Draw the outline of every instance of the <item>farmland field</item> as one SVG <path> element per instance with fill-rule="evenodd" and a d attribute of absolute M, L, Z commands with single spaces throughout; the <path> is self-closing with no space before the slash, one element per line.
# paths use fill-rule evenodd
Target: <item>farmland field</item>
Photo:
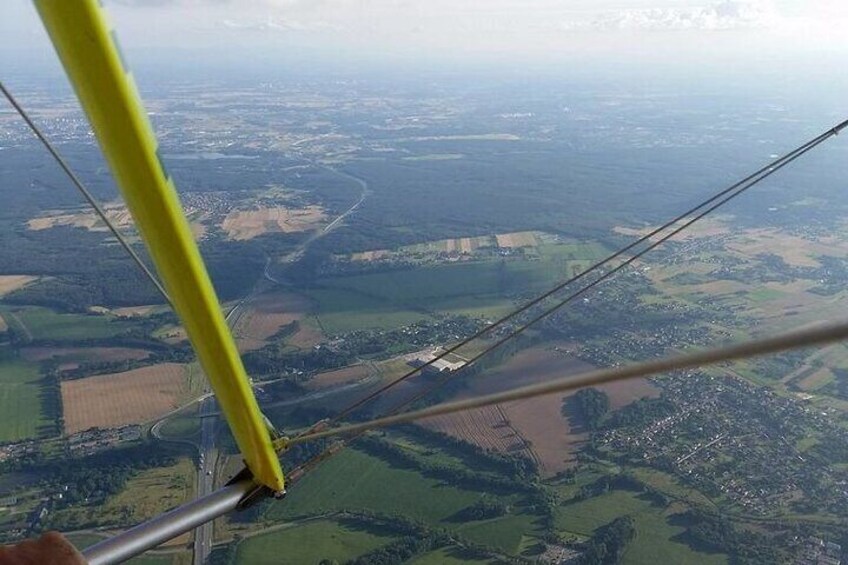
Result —
<path fill-rule="evenodd" d="M 185 364 L 165 363 L 120 373 L 101 375 L 62 382 L 61 387 L 66 433 L 70 434 L 94 427 L 106 428 L 147 421 L 178 406 L 178 400 L 186 385 L 186 375 Z"/>
<path fill-rule="evenodd" d="M 301 209 L 291 209 L 282 207 L 262 208 L 251 210 L 238 210 L 229 213 L 223 221 L 222 228 L 231 240 L 248 240 L 266 233 L 286 233 L 306 231 L 319 226 L 326 218 L 323 210 L 316 206 L 311 206 Z"/>
<path fill-rule="evenodd" d="M 317 302 L 317 319 L 324 333 L 331 335 L 368 328 L 393 328 L 429 318 L 429 315 L 407 309 L 395 307 L 380 300 L 367 295 L 336 288 L 326 289 L 308 290 L 308 295 Z"/>
<path fill-rule="evenodd" d="M 589 435 L 562 412 L 563 396 L 552 395 L 522 401 L 507 403 L 495 408 L 480 409 L 454 415 L 429 419 L 422 423 L 427 427 L 444 432 L 487 449 L 493 449 L 506 453 L 527 453 L 538 463 L 543 476 L 551 476 L 575 464 L 576 452 Z M 521 351 L 501 366 L 486 372 L 484 376 L 478 376 L 468 379 L 468 388 L 460 397 L 502 391 L 521 386 L 545 381 L 589 370 L 593 366 L 562 352 L 568 346 L 559 347 L 554 344 Z M 659 391 L 646 380 L 633 380 L 599 387 L 609 395 L 611 408 L 616 409 L 628 404 L 641 397 L 656 397 Z"/>
<path fill-rule="evenodd" d="M 127 331 L 133 327 L 133 323 L 120 320 L 106 315 L 60 314 L 46 308 L 36 307 L 29 307 L 23 308 L 11 307 L 2 309 L 2 314 L 8 324 L 24 335 L 27 340 L 47 340 L 66 341 L 88 339 L 99 339 L 111 337 Z"/>
<path fill-rule="evenodd" d="M 289 564 L 293 565 L 318 563 L 323 560 L 334 560 L 340 562 L 351 559 L 394 541 L 394 536 L 345 520 L 339 521 L 322 520 L 307 522 L 246 538 L 238 545 L 236 562 L 247 564 Z"/>
<path fill-rule="evenodd" d="M 241 315 L 233 328 L 233 332 L 242 351 L 257 349 L 265 345 L 268 339 L 275 334 L 283 327 L 295 321 L 302 320 L 311 307 L 309 301 L 302 296 L 289 293 L 278 292 L 263 294 L 251 300 L 246 312 Z"/>
<path fill-rule="evenodd" d="M 6 357 L 0 351 L 0 442 L 10 442 L 39 436 L 39 426 L 50 424 L 50 420 L 44 414 L 40 397 L 41 391 L 41 378 L 37 366 Z"/>
<path fill-rule="evenodd" d="M 505 453 L 522 453 L 532 457 L 523 438 L 511 425 L 501 406 L 491 406 L 448 415 L 440 416 L 423 420 L 420 424 L 430 429 L 442 432 L 485 449 L 489 449 Z"/>
<path fill-rule="evenodd" d="M 150 356 L 152 352 L 142 349 L 122 347 L 26 347 L 21 349 L 21 356 L 29 362 L 38 362 L 50 359 L 62 361 L 112 362 L 130 360 L 141 360 Z"/>
<path fill-rule="evenodd" d="M 477 500 L 479 493 L 445 485 L 440 481 L 427 478 L 412 470 L 394 468 L 384 461 L 356 450 L 348 449 L 332 458 L 302 479 L 286 498 L 286 504 L 274 505 L 269 508 L 267 516 L 273 520 L 289 519 L 345 510 L 368 510 L 405 515 L 431 523 L 442 521 Z M 386 485 L 391 485 L 393 496 L 386 496 Z"/>
<path fill-rule="evenodd" d="M 335 386 L 359 380 L 368 376 L 370 371 L 367 365 L 361 364 L 359 365 L 354 365 L 331 371 L 320 373 L 307 381 L 305 386 L 310 389 L 318 389 Z"/>
<path fill-rule="evenodd" d="M 432 479 L 414 470 L 395 467 L 381 459 L 354 449 L 348 449 L 335 456 L 303 478 L 287 497 L 286 504 L 270 506 L 265 517 L 274 520 L 292 520 L 342 511 L 367 511 L 405 516 L 431 525 L 452 530 L 473 541 L 513 554 L 517 553 L 525 536 L 541 536 L 538 516 L 525 509 L 520 495 L 501 495 L 514 509 L 508 514 L 495 519 L 475 521 L 455 520 L 457 513 L 477 501 L 485 491 L 474 491 L 453 486 L 443 481 Z M 464 465 L 461 461 L 455 460 L 452 464 Z M 410 449 L 408 441 L 404 441 L 405 447 Z"/>
<path fill-rule="evenodd" d="M 38 277 L 26 275 L 0 275 L 0 297 L 20 289 L 30 284 L 38 279 Z"/>
<path fill-rule="evenodd" d="M 26 223 L 30 230 L 37 231 L 62 226 L 78 227 L 91 231 L 109 231 L 107 227 L 93 210 L 86 208 L 80 208 L 79 211 L 68 213 L 64 211 L 49 211 L 36 218 L 31 219 Z M 126 207 L 122 204 L 111 203 L 104 206 L 104 211 L 109 219 L 116 227 L 124 229 L 131 227 L 133 223 L 132 217 Z"/>
<path fill-rule="evenodd" d="M 456 547 L 447 547 L 426 553 L 409 561 L 409 565 L 458 565 L 469 564 L 494 565 L 497 561 L 486 559 L 475 558 L 470 552 Z"/>
<path fill-rule="evenodd" d="M 664 563 L 687 564 L 719 564 L 728 562 L 726 556 L 719 554 L 710 554 L 697 551 L 675 538 L 684 532 L 685 528 L 674 524 L 674 514 L 669 510 L 659 508 L 632 491 L 614 490 L 606 494 L 575 503 L 565 504 L 559 507 L 556 523 L 560 531 L 588 537 L 598 528 L 623 515 L 631 516 L 635 520 L 636 536 L 626 549 L 621 563 L 628 564 Z"/>

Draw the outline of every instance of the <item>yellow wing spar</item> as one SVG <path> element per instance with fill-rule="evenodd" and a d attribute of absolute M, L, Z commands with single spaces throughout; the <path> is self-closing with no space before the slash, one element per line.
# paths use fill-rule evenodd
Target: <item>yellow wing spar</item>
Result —
<path fill-rule="evenodd" d="M 283 474 L 270 437 L 210 280 L 183 212 L 174 186 L 157 152 L 157 142 L 131 77 L 97 0 L 36 0 L 35 4 L 85 111 L 134 219 L 214 391 L 248 467 L 258 482 L 279 493 L 284 487 Z"/>

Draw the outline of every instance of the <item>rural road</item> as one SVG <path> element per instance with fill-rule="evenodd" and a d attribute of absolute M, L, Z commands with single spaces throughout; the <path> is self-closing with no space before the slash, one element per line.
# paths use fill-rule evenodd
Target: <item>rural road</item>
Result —
<path fill-rule="evenodd" d="M 332 230 L 339 223 L 356 210 L 366 199 L 370 192 L 368 188 L 367 182 L 360 178 L 344 172 L 334 169 L 329 169 L 336 174 L 354 181 L 361 186 L 361 194 L 359 200 L 348 209 L 336 218 L 320 232 L 321 235 L 325 234 Z"/>

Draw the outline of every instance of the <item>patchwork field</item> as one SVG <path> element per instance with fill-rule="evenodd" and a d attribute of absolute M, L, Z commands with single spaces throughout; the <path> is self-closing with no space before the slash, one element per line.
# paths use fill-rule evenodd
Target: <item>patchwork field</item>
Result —
<path fill-rule="evenodd" d="M 349 256 L 350 260 L 364 262 L 403 258 L 434 259 L 448 255 L 454 259 L 470 258 L 479 250 L 516 249 L 528 247 L 537 247 L 545 237 L 553 237 L 537 232 L 528 231 L 502 234 L 455 238 L 433 241 L 400 247 L 394 250 L 380 249 L 354 253 Z"/>
<path fill-rule="evenodd" d="M 262 208 L 251 210 L 238 210 L 230 212 L 225 218 L 222 224 L 222 228 L 230 240 L 249 240 L 266 233 L 283 233 L 302 232 L 317 228 L 327 219 L 324 210 L 317 206 L 309 206 L 305 208 L 297 209 L 280 207 Z"/>
<path fill-rule="evenodd" d="M 575 464 L 577 451 L 588 436 L 578 421 L 567 411 L 563 413 L 563 395 L 551 395 L 517 402 L 506 403 L 500 406 L 426 420 L 422 424 L 428 428 L 438 430 L 487 449 L 494 449 L 507 453 L 526 453 L 537 462 L 543 476 L 551 476 Z M 498 392 L 591 370 L 592 366 L 549 345 L 531 348 L 520 352 L 503 365 L 482 375 L 470 378 L 461 398 Z M 660 392 L 646 380 L 633 380 L 599 387 L 610 396 L 611 409 L 617 409 L 639 398 L 657 396 Z"/>
<path fill-rule="evenodd" d="M 5 359 L 0 355 L 0 442 L 9 442 L 38 437 L 40 426 L 51 424 L 50 420 L 43 412 L 41 397 L 41 378 L 37 366 L 13 359 Z"/>
<path fill-rule="evenodd" d="M 525 247 L 533 247 L 537 245 L 538 241 L 534 232 L 514 232 L 516 233 L 499 234 L 495 236 L 496 238 L 498 247 L 511 249 Z"/>
<path fill-rule="evenodd" d="M 142 423 L 177 407 L 186 386 L 186 372 L 184 364 L 167 363 L 123 372 L 61 382 L 61 391 L 64 410 L 65 432 L 69 434 L 95 427 L 108 428 L 134 423 Z"/>
<path fill-rule="evenodd" d="M 27 223 L 29 229 L 36 231 L 62 226 L 83 228 L 90 231 L 108 231 L 109 229 L 94 211 L 89 209 L 81 209 L 75 212 L 59 211 L 50 211 L 39 217 L 30 219 Z M 104 210 L 108 219 L 118 228 L 127 228 L 133 225 L 132 217 L 124 205 L 115 203 L 104 206 Z"/>

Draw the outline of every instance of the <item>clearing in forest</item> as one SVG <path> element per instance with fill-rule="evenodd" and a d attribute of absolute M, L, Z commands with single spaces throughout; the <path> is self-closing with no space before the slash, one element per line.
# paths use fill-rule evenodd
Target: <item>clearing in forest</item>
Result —
<path fill-rule="evenodd" d="M 326 220 L 326 214 L 320 206 L 308 206 L 300 209 L 282 207 L 260 208 L 252 210 L 236 210 L 227 214 L 221 226 L 230 240 L 248 240 L 266 233 L 287 233 L 308 231 L 317 227 Z"/>
<path fill-rule="evenodd" d="M 39 277 L 27 275 L 0 275 L 0 297 L 25 287 L 39 278 Z"/>

